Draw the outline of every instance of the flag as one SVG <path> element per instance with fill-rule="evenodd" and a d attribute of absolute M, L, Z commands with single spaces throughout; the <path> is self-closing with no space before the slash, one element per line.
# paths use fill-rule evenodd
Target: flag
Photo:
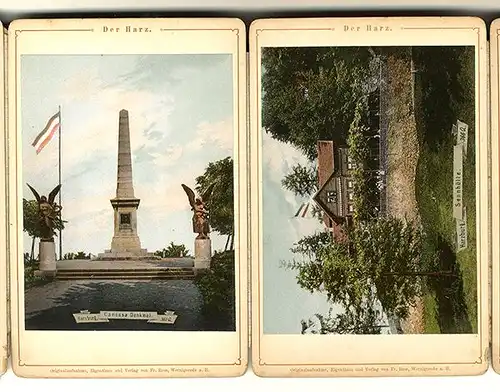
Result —
<path fill-rule="evenodd" d="M 60 125 L 60 111 L 59 111 L 51 117 L 48 121 L 45 127 L 37 136 L 31 145 L 36 149 L 36 153 L 39 154 L 43 148 L 47 145 L 54 135 L 59 129 Z"/>
<path fill-rule="evenodd" d="M 305 218 L 309 209 L 310 202 L 306 202 L 308 203 L 302 203 L 301 205 L 294 216 L 295 217 L 300 217 Z"/>

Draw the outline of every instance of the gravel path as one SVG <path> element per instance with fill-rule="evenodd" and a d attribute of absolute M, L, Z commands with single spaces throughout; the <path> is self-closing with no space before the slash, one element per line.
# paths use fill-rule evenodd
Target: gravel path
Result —
<path fill-rule="evenodd" d="M 384 104 L 388 127 L 387 134 L 388 149 L 387 168 L 387 214 L 396 217 L 405 218 L 418 224 L 420 220 L 417 201 L 415 195 L 415 181 L 416 171 L 419 154 L 419 148 L 415 118 L 413 110 L 413 84 L 411 72 L 410 57 L 404 59 L 388 56 L 386 66 L 386 73 L 387 77 L 386 90 L 382 94 L 385 99 Z M 416 298 L 416 306 L 410 309 L 410 314 L 405 320 L 401 320 L 401 325 L 405 334 L 419 334 L 424 332 L 423 317 L 424 304 L 421 298 Z"/>

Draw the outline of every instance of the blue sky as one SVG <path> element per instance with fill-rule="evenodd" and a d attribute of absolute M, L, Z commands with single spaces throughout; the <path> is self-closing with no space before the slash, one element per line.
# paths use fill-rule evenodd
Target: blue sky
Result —
<path fill-rule="evenodd" d="M 113 211 L 109 200 L 115 196 L 116 188 L 117 146 L 119 109 L 129 110 L 135 195 L 141 200 L 138 212 L 138 232 L 143 248 L 153 251 L 165 247 L 171 242 L 185 244 L 192 252 L 194 243 L 191 221 L 191 211 L 181 183 L 194 187 L 195 177 L 202 174 L 208 163 L 233 155 L 233 82 L 232 59 L 230 54 L 193 55 L 173 54 L 165 55 L 21 56 L 21 88 L 23 163 L 23 184 L 28 182 L 41 194 L 47 194 L 58 182 L 58 141 L 56 135 L 37 157 L 31 143 L 60 105 L 62 110 L 62 191 L 63 219 L 69 221 L 63 235 L 63 253 L 83 250 L 96 254 L 110 247 L 113 230 Z M 213 249 L 224 247 L 225 238 L 212 233 Z M 23 189 L 25 198 L 34 198 L 26 185 Z M 24 250 L 29 249 L 30 243 L 25 235 Z"/>
<path fill-rule="evenodd" d="M 312 294 L 298 286 L 296 279 L 296 271 L 288 270 L 282 266 L 282 262 L 291 261 L 298 256 L 289 251 L 296 242 L 305 236 L 324 230 L 324 226 L 309 214 L 303 218 L 295 218 L 294 216 L 301 204 L 309 200 L 297 197 L 292 192 L 285 190 L 281 184 L 282 179 L 290 170 L 294 164 L 310 165 L 303 154 L 292 146 L 273 139 L 267 133 L 263 132 L 262 158 L 263 228 L 263 266 L 264 332 L 269 334 L 282 333 L 301 333 L 301 320 L 310 318 L 316 313 L 327 314 L 331 305 L 327 302 L 325 294 L 316 293 Z"/>

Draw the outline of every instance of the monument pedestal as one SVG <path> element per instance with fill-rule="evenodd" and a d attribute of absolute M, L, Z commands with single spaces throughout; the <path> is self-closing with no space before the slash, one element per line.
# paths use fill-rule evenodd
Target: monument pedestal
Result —
<path fill-rule="evenodd" d="M 44 276 L 55 276 L 57 269 L 56 264 L 55 247 L 55 243 L 52 241 L 40 241 L 39 246 L 39 270 L 37 275 Z"/>
<path fill-rule="evenodd" d="M 195 239 L 195 254 L 194 269 L 209 269 L 211 260 L 211 239 Z"/>
<path fill-rule="evenodd" d="M 134 250 L 126 249 L 115 250 L 111 249 L 107 249 L 102 253 L 98 254 L 95 260 L 109 261 L 116 260 L 122 261 L 125 260 L 137 260 L 135 261 L 144 260 L 156 260 L 160 258 L 153 253 L 149 252 L 145 249 L 132 249 Z"/>

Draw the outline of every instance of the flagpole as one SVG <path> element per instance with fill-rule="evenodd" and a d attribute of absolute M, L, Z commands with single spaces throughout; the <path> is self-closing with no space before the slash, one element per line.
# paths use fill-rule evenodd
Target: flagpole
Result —
<path fill-rule="evenodd" d="M 59 172 L 59 185 L 61 185 L 61 176 L 62 172 L 61 168 L 62 142 L 61 138 L 62 132 L 61 133 L 62 123 L 61 110 L 61 106 L 59 105 L 59 133 L 58 137 L 59 141 L 59 162 L 58 166 Z M 62 246 L 62 230 L 60 227 L 59 232 L 59 259 L 61 260 L 63 259 Z M 58 194 L 59 198 L 59 207 L 62 207 L 62 185 L 61 187 Z M 62 211 L 61 209 L 60 216 L 61 222 L 62 224 Z"/>

